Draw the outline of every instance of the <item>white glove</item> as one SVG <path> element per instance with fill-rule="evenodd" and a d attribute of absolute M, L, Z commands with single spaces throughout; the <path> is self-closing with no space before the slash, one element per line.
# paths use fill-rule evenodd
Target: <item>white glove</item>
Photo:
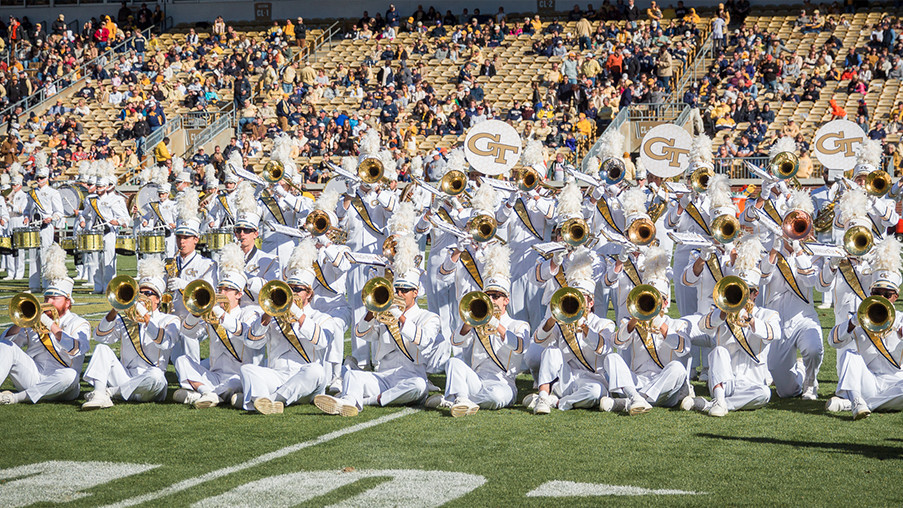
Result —
<path fill-rule="evenodd" d="M 455 210 L 459 210 L 463 209 L 463 207 L 461 203 L 457 198 L 458 197 L 453 197 L 449 200 L 452 206 Z"/>
<path fill-rule="evenodd" d="M 791 248 L 793 253 L 797 254 L 801 252 L 802 251 L 802 247 L 800 241 L 796 240 L 793 240 L 790 245 Z"/>
<path fill-rule="evenodd" d="M 492 330 L 496 330 L 500 325 L 500 322 L 498 318 L 494 316 L 492 316 L 492 317 L 488 323 L 488 327 Z"/>
<path fill-rule="evenodd" d="M 181 291 L 187 286 L 187 282 L 183 279 L 178 277 L 174 277 L 169 279 L 167 286 L 167 291 Z"/>
<path fill-rule="evenodd" d="M 772 181 L 768 181 L 763 183 L 760 195 L 763 199 L 769 199 L 772 193 L 775 183 Z"/>
<path fill-rule="evenodd" d="M 629 259 L 629 253 L 625 250 L 622 249 L 621 253 L 618 256 L 618 260 L 622 263 L 626 263 Z"/>
<path fill-rule="evenodd" d="M 652 321 L 652 326 L 654 330 L 660 330 L 660 329 L 665 322 L 665 318 L 662 316 L 656 316 Z"/>
<path fill-rule="evenodd" d="M 513 208 L 519 198 L 518 194 L 516 193 L 512 193 L 512 195 L 507 199 L 505 203 L 508 208 Z"/>
<path fill-rule="evenodd" d="M 396 320 L 401 318 L 400 317 L 402 316 L 403 312 L 397 307 L 394 306 L 388 310 L 389 314 L 393 316 Z"/>
<path fill-rule="evenodd" d="M 777 183 L 777 187 L 781 194 L 788 195 L 790 194 L 790 190 L 786 183 L 782 180 Z"/>
<path fill-rule="evenodd" d="M 844 258 L 838 257 L 832 257 L 830 258 L 829 259 L 829 266 L 832 271 L 836 271 Z"/>
<path fill-rule="evenodd" d="M 700 252 L 700 256 L 704 261 L 708 261 L 718 251 L 714 245 L 710 245 L 703 248 Z"/>
<path fill-rule="evenodd" d="M 138 316 L 142 318 L 147 314 L 148 314 L 148 310 L 146 308 L 142 303 L 139 302 L 135 304 L 135 309 Z"/>
<path fill-rule="evenodd" d="M 226 313 L 226 311 L 220 306 L 218 305 L 214 306 L 214 307 L 212 312 L 217 319 L 222 319 L 222 318 Z"/>
<path fill-rule="evenodd" d="M 293 303 L 290 309 L 290 315 L 296 318 L 300 318 L 303 315 L 307 315 L 307 307 L 303 308 L 303 309 L 298 307 L 297 305 Z"/>
<path fill-rule="evenodd" d="M 747 321 L 749 318 L 749 314 L 745 308 L 740 310 L 737 317 L 737 321 L 742 323 L 743 322 Z"/>
<path fill-rule="evenodd" d="M 40 320 L 41 324 L 49 330 L 53 324 L 54 322 L 52 318 L 46 314 L 41 314 L 41 316 Z"/>
<path fill-rule="evenodd" d="M 553 253 L 552 258 L 552 263 L 559 267 L 562 266 L 565 255 L 565 250 L 558 250 Z"/>

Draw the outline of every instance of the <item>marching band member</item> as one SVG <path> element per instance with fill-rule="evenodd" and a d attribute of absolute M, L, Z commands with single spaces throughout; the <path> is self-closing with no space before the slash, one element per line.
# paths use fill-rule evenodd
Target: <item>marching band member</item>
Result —
<path fill-rule="evenodd" d="M 29 291 L 38 292 L 42 287 L 42 281 L 41 268 L 48 249 L 53 243 L 55 228 L 59 226 L 63 217 L 63 210 L 61 197 L 58 191 L 49 186 L 49 169 L 46 164 L 46 155 L 41 151 L 36 156 L 36 167 L 35 171 L 37 186 L 27 192 L 29 199 L 24 211 L 24 222 L 26 226 L 32 223 L 40 229 L 40 248 L 31 249 L 30 260 Z"/>
<path fill-rule="evenodd" d="M 875 323 L 863 322 L 871 313 L 860 311 L 850 314 L 848 318 L 838 322 L 830 333 L 830 344 L 838 350 L 838 382 L 835 396 L 826 404 L 826 409 L 833 412 L 851 411 L 854 420 L 865 418 L 873 411 L 900 411 L 903 407 L 903 372 L 900 367 L 903 357 L 903 326 L 900 313 L 893 313 L 893 307 L 898 298 L 901 279 L 900 245 L 894 238 L 884 240 L 876 250 L 884 254 L 875 259 L 874 280 L 870 287 L 871 296 L 886 299 L 881 303 L 874 301 L 870 303 L 893 316 L 885 323 Z M 882 325 L 883 330 L 875 329 L 876 325 Z"/>
<path fill-rule="evenodd" d="M 29 201 L 28 195 L 23 190 L 23 177 L 20 171 L 13 171 L 11 168 L 11 182 L 12 188 L 10 194 L 6 197 L 9 201 L 10 222 L 9 227 L 10 231 L 25 226 L 25 211 Z M 25 252 L 20 250 L 13 255 L 8 256 L 7 263 L 8 271 L 6 279 L 23 279 L 25 275 Z M 19 164 L 14 162 L 13 167 Z"/>
<path fill-rule="evenodd" d="M 272 184 L 266 189 L 259 189 L 259 198 L 262 204 L 262 219 L 266 221 L 272 220 L 284 226 L 295 227 L 299 222 L 299 216 L 310 211 L 313 204 L 309 198 L 291 193 L 293 184 L 297 190 L 303 182 L 303 177 L 297 173 L 295 163 L 291 156 L 292 138 L 284 133 L 276 136 L 271 154 L 270 166 L 276 166 L 281 165 L 282 177 L 279 181 Z M 275 231 L 270 230 L 264 234 L 261 249 L 277 259 L 280 264 L 279 271 L 284 270 L 284 265 L 290 257 L 297 241 L 294 237 Z"/>
<path fill-rule="evenodd" d="M 701 322 L 700 326 L 715 337 L 715 346 L 709 354 L 710 373 L 708 383 L 712 401 L 707 401 L 701 397 L 686 397 L 681 404 L 682 409 L 701 411 L 715 417 L 725 416 L 729 411 L 757 409 L 766 405 L 770 399 L 771 392 L 768 383 L 768 373 L 770 358 L 769 348 L 773 348 L 781 338 L 780 315 L 775 311 L 755 306 L 756 298 L 760 285 L 766 283 L 760 270 L 761 257 L 764 251 L 761 242 L 753 237 L 738 246 L 734 269 L 736 274 L 747 286 L 749 290 L 746 306 L 735 315 L 730 315 L 715 306 Z"/>
<path fill-rule="evenodd" d="M 804 252 L 799 242 L 784 236 L 777 240 L 770 252 L 762 272 L 767 278 L 766 307 L 779 313 L 782 331 L 780 337 L 776 338 L 769 348 L 767 364 L 772 375 L 778 396 L 782 398 L 800 396 L 807 400 L 816 400 L 818 384 L 817 376 L 824 354 L 820 321 L 812 303 L 812 289 L 818 282 L 818 268 L 813 265 L 811 256 Z M 814 208 L 810 196 L 804 191 L 792 190 L 786 215 L 794 211 L 802 211 L 810 217 Z M 796 352 L 801 352 L 802 360 L 797 362 Z"/>
<path fill-rule="evenodd" d="M 112 165 L 102 164 L 99 169 L 102 173 L 98 176 L 97 187 L 98 196 L 89 200 L 86 204 L 86 216 L 82 218 L 81 227 L 90 229 L 99 228 L 103 229 L 102 251 L 96 255 L 98 262 L 97 269 L 94 275 L 94 294 L 102 294 L 105 290 L 107 285 L 116 273 L 116 262 L 115 245 L 118 228 L 128 223 L 130 217 L 123 197 L 115 192 L 115 177 Z"/>
<path fill-rule="evenodd" d="M 647 212 L 645 192 L 639 188 L 632 188 L 624 191 L 618 196 L 618 215 L 623 215 L 623 227 L 619 228 L 623 236 L 615 230 L 614 236 L 623 238 L 625 240 L 620 246 L 620 251 L 614 263 L 606 264 L 607 273 L 605 281 L 613 287 L 615 318 L 619 320 L 627 316 L 626 297 L 634 287 L 642 283 L 641 278 L 645 262 L 645 248 L 654 241 L 654 233 L 645 239 L 638 231 L 645 229 L 647 225 L 653 226 L 645 231 L 650 233 L 654 226 Z"/>
<path fill-rule="evenodd" d="M 227 226 L 234 224 L 235 216 L 235 192 L 238 182 L 238 178 L 233 171 L 226 171 L 224 179 L 224 192 L 219 193 L 214 201 L 211 209 L 208 215 L 209 219 L 204 224 L 203 232 L 209 229 L 214 229 Z M 213 174 L 214 170 L 212 166 L 206 168 L 207 174 Z"/>
<path fill-rule="evenodd" d="M 853 170 L 853 181 L 861 188 L 871 191 L 867 183 L 869 177 L 881 168 L 882 146 L 880 140 L 864 140 L 857 156 L 857 163 Z M 883 236 L 889 227 L 895 227 L 900 218 L 896 210 L 896 202 L 885 195 L 869 194 L 868 216 L 871 221 L 876 232 L 879 236 Z M 835 227 L 842 228 L 841 214 L 835 214 Z"/>
<path fill-rule="evenodd" d="M 343 373 L 343 386 L 340 396 L 318 395 L 314 398 L 315 405 L 325 413 L 346 416 L 355 416 L 366 405 L 405 405 L 423 400 L 428 395 L 425 358 L 431 356 L 429 351 L 445 340 L 441 335 L 438 316 L 417 306 L 421 274 L 415 258 L 416 250 L 412 252 L 403 249 L 396 253 L 394 286 L 396 298 L 392 308 L 378 317 L 369 311 L 356 325 L 353 333 L 363 339 L 373 343 L 374 361 L 374 372 L 367 372 L 353 369 L 346 366 Z"/>
<path fill-rule="evenodd" d="M 242 390 L 240 373 L 243 366 L 248 364 L 259 365 L 263 362 L 263 352 L 245 346 L 245 338 L 251 325 L 259 316 L 253 307 L 242 307 L 240 303 L 247 281 L 245 274 L 244 256 L 237 244 L 231 243 L 223 247 L 219 261 L 218 299 L 224 299 L 222 303 L 217 302 L 207 314 L 197 315 L 192 312 L 182 320 L 180 334 L 183 338 L 190 337 L 198 341 L 208 338 L 210 354 L 207 366 L 185 355 L 176 358 L 174 362 L 181 389 L 174 393 L 172 400 L 199 408 L 207 408 L 215 406 Z"/>
<path fill-rule="evenodd" d="M 93 386 L 93 391 L 85 396 L 86 402 L 81 406 L 84 410 L 112 408 L 114 398 L 135 402 L 164 401 L 167 391 L 166 370 L 172 345 L 176 343 L 180 330 L 179 318 L 158 311 L 160 298 L 165 287 L 162 262 L 156 258 L 151 257 L 140 261 L 138 271 L 140 300 L 124 315 L 113 309 L 103 318 L 94 330 L 93 339 L 98 342 L 83 376 L 85 381 Z M 119 359 L 109 345 L 121 343 Z"/>
<path fill-rule="evenodd" d="M 177 218 L 174 234 L 177 246 L 177 255 L 165 261 L 166 273 L 166 292 L 163 296 L 165 300 L 171 301 L 171 313 L 183 321 L 190 315 L 183 299 L 183 290 L 189 282 L 200 279 L 207 281 L 212 287 L 217 287 L 217 272 L 216 263 L 200 254 L 196 249 L 199 238 L 200 218 L 197 213 L 198 195 L 194 189 L 186 189 L 177 200 Z M 174 360 L 186 354 L 193 362 L 200 362 L 200 347 L 197 339 L 189 335 L 180 334 L 179 338 L 172 346 L 171 357 Z"/>
<path fill-rule="evenodd" d="M 822 171 L 824 185 L 812 190 L 811 195 L 816 212 L 813 226 L 816 231 L 816 240 L 821 243 L 831 245 L 842 245 L 842 230 L 833 227 L 833 219 L 840 211 L 835 208 L 839 205 L 842 189 L 842 184 L 836 181 L 832 182 L 830 169 L 826 167 Z M 821 309 L 832 308 L 834 300 L 833 278 L 828 286 L 821 286 L 822 302 L 817 308 Z M 819 232 L 819 224 L 820 220 L 826 221 L 825 230 Z M 823 276 L 826 270 L 822 270 Z"/>
<path fill-rule="evenodd" d="M 634 317 L 626 317 L 622 320 L 613 344 L 620 350 L 631 349 L 627 356 L 630 360 L 629 368 L 622 355 L 610 354 L 605 358 L 605 370 L 608 375 L 610 392 L 620 394 L 622 398 L 601 397 L 599 410 L 617 412 L 633 410 L 632 414 L 636 414 L 639 410 L 646 409 L 645 405 L 635 403 L 641 398 L 651 406 L 672 407 L 681 402 L 691 392 L 684 358 L 690 350 L 684 331 L 686 323 L 666 316 L 670 298 L 669 265 L 670 255 L 659 247 L 651 247 L 646 255 L 644 280 L 658 292 L 661 309 L 647 326 Z"/>
<path fill-rule="evenodd" d="M 474 329 L 470 324 L 464 323 L 452 339 L 452 345 L 463 348 L 463 355 L 449 359 L 446 369 L 447 379 L 444 396 L 437 394 L 427 399 L 425 406 L 434 408 L 439 407 L 450 409 L 452 417 L 457 417 L 474 414 L 480 409 L 499 409 L 513 404 L 517 394 L 515 379 L 521 368 L 521 356 L 530 337 L 529 323 L 512 319 L 507 312 L 511 292 L 510 269 L 510 250 L 506 245 L 496 244 L 488 248 L 488 259 L 484 271 L 486 278 L 484 293 L 492 303 L 492 316 L 484 329 Z"/>
<path fill-rule="evenodd" d="M 139 229 L 146 230 L 162 229 L 165 235 L 164 239 L 165 247 L 164 258 L 173 258 L 177 250 L 175 236 L 173 232 L 176 226 L 176 220 L 180 212 L 185 213 L 186 211 L 177 206 L 177 202 L 169 199 L 170 193 L 170 185 L 167 180 L 168 175 L 163 167 L 154 166 L 143 170 L 142 175 L 147 183 L 157 186 L 157 201 L 150 204 L 145 211 L 140 209 L 139 213 L 143 213 Z M 174 158 L 173 162 L 174 168 L 177 160 L 181 163 L 180 158 Z"/>
<path fill-rule="evenodd" d="M 96 197 L 95 192 L 96 181 L 95 164 L 88 160 L 83 160 L 79 162 L 79 171 L 76 185 L 83 191 L 83 200 L 75 214 L 76 220 L 72 232 L 76 239 L 80 230 L 80 224 L 81 218 L 85 212 L 84 208 L 89 197 Z M 81 252 L 76 248 L 74 255 L 74 262 L 76 269 L 76 273 L 75 280 L 88 281 L 84 286 L 93 287 L 93 277 L 96 267 L 96 263 L 92 266 L 93 257 L 89 253 Z"/>
<path fill-rule="evenodd" d="M 546 348 L 543 352 L 536 382 L 540 392 L 526 396 L 522 403 L 535 414 L 549 414 L 553 406 L 561 410 L 596 407 L 603 396 L 608 394 L 608 380 L 604 367 L 607 358 L 613 351 L 613 341 L 617 326 L 610 320 L 598 317 L 593 311 L 596 280 L 594 273 L 595 255 L 583 246 L 574 252 L 566 274 L 568 287 L 581 292 L 584 303 L 581 318 L 574 325 L 558 324 L 553 313 L 554 302 L 549 306 L 544 323 L 534 332 L 534 341 Z M 647 411 L 649 407 L 645 400 L 637 398 L 630 401 L 631 415 Z"/>
<path fill-rule="evenodd" d="M 255 410 L 263 414 L 277 414 L 282 412 L 284 406 L 296 403 L 306 404 L 312 402 L 314 396 L 324 393 L 331 375 L 324 367 L 325 356 L 333 341 L 338 340 L 337 320 L 327 314 L 314 309 L 311 304 L 315 294 L 314 285 L 316 278 L 314 266 L 318 255 L 314 241 L 306 238 L 294 250 L 290 259 L 286 264 L 285 281 L 294 295 L 289 315 L 277 316 L 261 314 L 251 326 L 246 341 L 247 346 L 256 350 L 266 347 L 267 365 L 246 364 L 241 367 L 242 395 L 236 402 L 246 410 Z"/>
<path fill-rule="evenodd" d="M 279 266 L 276 258 L 258 249 L 255 242 L 259 235 L 259 226 L 261 211 L 254 194 L 254 190 L 251 183 L 243 180 L 236 191 L 236 218 L 233 229 L 236 238 L 245 258 L 245 270 L 250 284 L 254 283 L 253 279 L 258 279 L 264 282 L 276 278 Z"/>
<path fill-rule="evenodd" d="M 73 280 L 68 277 L 65 262 L 65 252 L 56 244 L 51 244 L 44 259 L 45 264 L 43 272 L 49 283 L 44 293 L 44 303 L 51 306 L 52 310 L 41 312 L 34 326 L 30 328 L 21 328 L 14 323 L 0 335 L 0 383 L 9 376 L 17 391 L 0 391 L 0 404 L 13 404 L 29 400 L 33 403 L 43 400 L 75 400 L 79 394 L 79 375 L 89 346 L 90 324 L 85 320 L 71 311 Z M 55 313 L 59 318 L 55 321 L 49 312 Z"/>

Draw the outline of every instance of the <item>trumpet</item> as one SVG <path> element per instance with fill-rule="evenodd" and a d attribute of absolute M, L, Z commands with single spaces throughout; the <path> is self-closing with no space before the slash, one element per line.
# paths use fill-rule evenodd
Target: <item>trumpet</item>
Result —
<path fill-rule="evenodd" d="M 871 172 L 867 175 L 864 187 L 867 193 L 872 196 L 881 197 L 888 193 L 892 185 L 892 181 L 890 176 L 885 170 L 876 170 Z"/>
<path fill-rule="evenodd" d="M 876 335 L 882 336 L 890 332 L 895 321 L 895 310 L 894 306 L 887 298 L 880 296 L 870 296 L 864 300 L 859 306 L 857 310 L 857 318 L 860 325 L 867 331 Z"/>
<path fill-rule="evenodd" d="M 139 293 L 139 286 L 135 279 L 127 275 L 118 275 L 109 282 L 106 291 L 107 298 L 112 308 L 129 319 L 133 321 L 146 321 L 139 317 L 137 313 L 136 304 L 140 302 L 147 308 L 147 302 Z"/>
<path fill-rule="evenodd" d="M 713 221 L 710 228 L 713 239 L 720 243 L 725 244 L 732 242 L 738 235 L 740 231 L 740 225 L 739 221 L 735 216 L 728 214 L 718 215 Z"/>
<path fill-rule="evenodd" d="M 784 235 L 791 240 L 802 240 L 808 237 L 812 231 L 812 220 L 809 214 L 801 210 L 793 210 L 786 215 L 782 222 L 782 230 Z"/>
<path fill-rule="evenodd" d="M 470 219 L 467 224 L 467 229 L 474 241 L 482 243 L 492 240 L 495 236 L 497 229 L 497 222 L 492 216 L 485 214 L 480 214 Z"/>
<path fill-rule="evenodd" d="M 40 318 L 42 314 L 49 311 L 54 322 L 58 323 L 59 319 L 58 311 L 51 304 L 39 302 L 35 296 L 29 293 L 19 293 L 12 298 L 9 303 L 9 315 L 13 324 L 21 328 L 31 328 L 40 334 L 50 332 L 41 322 Z"/>
<path fill-rule="evenodd" d="M 713 300 L 716 306 L 728 315 L 728 321 L 736 324 L 740 313 L 744 308 L 750 313 L 755 302 L 750 299 L 750 292 L 748 284 L 739 277 L 735 276 L 724 276 L 716 285 L 713 290 Z"/>
<path fill-rule="evenodd" d="M 572 218 L 565 221 L 561 227 L 561 236 L 563 241 L 570 247 L 575 248 L 585 244 L 589 240 L 590 236 L 588 226 L 585 220 L 581 218 Z"/>
<path fill-rule="evenodd" d="M 612 185 L 616 185 L 622 182 L 626 176 L 626 168 L 624 162 L 620 159 L 613 157 L 609 157 L 602 162 L 600 168 L 600 173 L 604 178 L 607 184 Z"/>
<path fill-rule="evenodd" d="M 656 230 L 655 224 L 647 217 L 641 217 L 632 221 L 626 232 L 626 236 L 631 243 L 640 246 L 647 246 L 655 240 Z"/>
<path fill-rule="evenodd" d="M 275 184 L 284 181 L 284 183 L 300 193 L 304 191 L 285 178 L 285 168 L 282 162 L 275 160 L 270 160 L 265 165 L 263 169 L 262 176 L 264 180 L 271 184 Z"/>
<path fill-rule="evenodd" d="M 558 323 L 562 325 L 575 325 L 584 315 L 586 311 L 586 301 L 583 295 L 577 288 L 565 287 L 558 290 L 553 294 L 549 304 L 552 317 Z"/>
<path fill-rule="evenodd" d="M 229 300 L 223 295 L 217 294 L 210 283 L 202 279 L 198 279 L 187 284 L 183 292 L 183 300 L 186 308 L 193 316 L 202 316 L 208 321 L 215 318 L 211 317 L 214 307 L 219 304 L 223 306 L 227 311 L 232 310 L 225 307 Z"/>
<path fill-rule="evenodd" d="M 285 317 L 295 322 L 298 318 L 293 312 L 294 296 L 293 292 L 287 283 L 277 280 L 273 280 L 266 283 L 261 289 L 258 298 L 258 303 L 265 313 L 274 317 Z"/>
<path fill-rule="evenodd" d="M 663 299 L 661 294 L 654 286 L 646 284 L 641 284 L 632 289 L 627 297 L 627 309 L 630 315 L 643 323 L 651 325 L 651 321 L 661 313 L 663 309 Z"/>
<path fill-rule="evenodd" d="M 372 185 L 382 180 L 385 171 L 382 162 L 377 157 L 371 156 L 362 156 L 357 167 L 357 176 L 363 183 Z"/>
<path fill-rule="evenodd" d="M 459 315 L 465 323 L 474 328 L 481 328 L 487 325 L 495 314 L 495 308 L 491 300 L 487 294 L 481 291 L 473 291 L 466 294 L 461 300 L 458 307 Z"/>
<path fill-rule="evenodd" d="M 787 180 L 795 177 L 799 169 L 799 158 L 791 152 L 781 152 L 774 157 L 769 164 L 769 170 L 773 176 L 781 180 Z"/>
<path fill-rule="evenodd" d="M 690 184 L 694 192 L 698 193 L 702 193 L 707 190 L 710 178 L 714 175 L 713 170 L 707 167 L 701 167 L 693 171 L 689 178 Z"/>
<path fill-rule="evenodd" d="M 851 256 L 857 257 L 867 254 L 872 248 L 874 244 L 874 237 L 872 232 L 868 227 L 861 225 L 849 227 L 843 236 L 843 249 Z"/>

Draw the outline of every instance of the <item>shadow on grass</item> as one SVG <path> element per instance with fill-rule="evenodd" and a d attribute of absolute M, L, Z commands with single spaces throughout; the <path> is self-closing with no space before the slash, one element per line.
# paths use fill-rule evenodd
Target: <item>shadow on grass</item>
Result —
<path fill-rule="evenodd" d="M 873 458 L 881 460 L 894 459 L 903 459 L 903 447 L 870 445 L 855 443 L 825 442 L 792 440 L 764 437 L 753 437 L 729 436 L 706 433 L 696 433 L 697 437 L 730 441 L 739 441 L 760 444 L 771 444 L 791 446 L 797 448 L 819 449 L 854 455 L 860 455 L 867 458 Z"/>

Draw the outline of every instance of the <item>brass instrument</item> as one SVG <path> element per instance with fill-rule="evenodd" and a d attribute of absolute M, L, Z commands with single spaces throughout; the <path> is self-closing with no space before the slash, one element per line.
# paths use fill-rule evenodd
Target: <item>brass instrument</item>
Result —
<path fill-rule="evenodd" d="M 627 298 L 627 309 L 630 315 L 638 320 L 642 323 L 649 323 L 662 312 L 663 300 L 661 293 L 653 286 L 648 284 L 640 284 L 630 291 Z"/>
<path fill-rule="evenodd" d="M 331 228 L 331 222 L 328 213 L 322 210 L 311 211 L 305 220 L 304 228 L 314 236 L 319 236 L 327 233 Z"/>
<path fill-rule="evenodd" d="M 495 236 L 497 229 L 497 222 L 491 215 L 481 214 L 470 219 L 467 224 L 467 229 L 474 241 L 483 243 L 492 240 Z"/>
<path fill-rule="evenodd" d="M 183 300 L 186 308 L 193 316 L 201 316 L 207 321 L 216 320 L 212 316 L 212 312 L 215 306 L 228 304 L 228 299 L 223 295 L 217 294 L 210 283 L 202 279 L 198 279 L 187 284 L 183 292 Z M 223 306 L 227 311 L 232 310 Z"/>
<path fill-rule="evenodd" d="M 639 246 L 643 246 L 651 244 L 655 240 L 656 232 L 656 228 L 654 223 L 647 217 L 641 217 L 632 221 L 626 232 L 627 239 L 632 243 Z"/>
<path fill-rule="evenodd" d="M 824 233 L 831 230 L 835 217 L 836 212 L 835 209 L 837 198 L 835 200 L 829 203 L 817 213 L 813 222 L 815 231 L 819 233 Z"/>
<path fill-rule="evenodd" d="M 300 317 L 292 315 L 292 306 L 294 302 L 294 294 L 288 284 L 279 280 L 274 280 L 266 283 L 261 289 L 258 298 L 258 303 L 264 312 L 270 316 L 287 318 L 295 322 Z"/>
<path fill-rule="evenodd" d="M 264 180 L 271 184 L 278 183 L 284 181 L 284 183 L 300 193 L 303 191 L 286 178 L 284 165 L 282 162 L 274 160 L 270 160 L 265 165 L 262 172 L 262 176 Z"/>
<path fill-rule="evenodd" d="M 878 197 L 882 197 L 890 191 L 892 184 L 891 176 L 885 170 L 875 170 L 868 174 L 865 181 L 864 188 L 869 195 Z"/>
<path fill-rule="evenodd" d="M 782 229 L 784 236 L 791 240 L 796 240 L 801 241 L 808 237 L 812 231 L 812 220 L 809 214 L 801 210 L 793 210 L 786 215 L 782 222 Z"/>
<path fill-rule="evenodd" d="M 689 179 L 690 184 L 694 192 L 698 193 L 702 193 L 706 191 L 708 187 L 709 181 L 714 174 L 713 170 L 707 167 L 701 167 L 695 170 L 694 170 Z"/>
<path fill-rule="evenodd" d="M 357 169 L 357 176 L 363 183 L 372 185 L 381 181 L 384 175 L 384 167 L 379 158 L 371 156 L 365 156 L 360 159 Z"/>
<path fill-rule="evenodd" d="M 397 245 L 397 234 L 389 235 L 383 243 L 382 250 L 383 256 L 390 261 L 394 259 L 396 253 Z"/>
<path fill-rule="evenodd" d="M 171 313 L 172 307 L 173 295 L 171 291 L 165 291 L 161 297 L 160 302 L 160 310 L 164 313 Z M 169 278 L 173 278 L 177 276 L 177 268 L 175 258 L 166 258 L 164 265 L 167 274 Z"/>
<path fill-rule="evenodd" d="M 862 256 L 868 253 L 872 248 L 874 244 L 874 237 L 870 228 L 860 225 L 849 227 L 843 236 L 843 249 L 851 256 Z"/>
<path fill-rule="evenodd" d="M 19 293 L 12 298 L 9 303 L 9 315 L 13 324 L 21 328 L 33 328 L 38 334 L 50 332 L 41 322 L 40 318 L 43 313 L 50 311 L 54 322 L 59 322 L 59 314 L 55 307 L 48 303 L 42 303 L 33 295 L 29 293 Z"/>
<path fill-rule="evenodd" d="M 561 238 L 570 247 L 575 248 L 585 244 L 589 240 L 590 236 L 588 225 L 583 218 L 572 218 L 565 221 L 561 227 Z"/>
<path fill-rule="evenodd" d="M 583 317 L 586 311 L 586 301 L 582 293 L 577 288 L 565 287 L 558 290 L 553 294 L 549 304 L 552 317 L 560 326 L 568 325 L 575 326 L 578 321 Z"/>
<path fill-rule="evenodd" d="M 895 310 L 894 306 L 887 298 L 880 296 L 871 296 L 862 301 L 857 310 L 857 316 L 860 326 L 868 332 L 882 337 L 892 330 L 895 319 Z"/>
<path fill-rule="evenodd" d="M 467 176 L 462 171 L 456 170 L 450 170 L 442 177 L 439 183 L 439 189 L 446 194 L 450 196 L 456 196 L 465 192 L 467 183 Z"/>
<path fill-rule="evenodd" d="M 118 275 L 109 282 L 106 291 L 107 298 L 112 308 L 132 321 L 145 321 L 149 318 L 141 319 L 136 312 L 136 304 L 140 302 L 147 308 L 148 306 L 147 302 L 139 293 L 139 286 L 136 280 L 130 276 L 126 275 Z"/>
<path fill-rule="evenodd" d="M 608 185 L 616 185 L 622 182 L 626 176 L 626 167 L 624 163 L 621 159 L 613 157 L 609 157 L 602 162 L 600 168 L 600 174 L 605 180 Z"/>
<path fill-rule="evenodd" d="M 735 276 L 724 276 L 716 285 L 713 290 L 713 301 L 717 307 L 728 315 L 727 319 L 730 324 L 738 324 L 739 313 L 745 308 L 749 314 L 751 312 L 755 301 L 750 299 L 750 290 L 748 284 L 739 277 Z"/>
<path fill-rule="evenodd" d="M 394 289 L 389 279 L 382 277 L 374 277 L 366 283 L 361 293 L 362 301 L 366 309 L 376 315 L 377 320 L 381 323 L 389 325 L 397 325 L 397 320 L 388 312 L 392 307 L 400 304 L 394 293 Z"/>
<path fill-rule="evenodd" d="M 775 177 L 781 180 L 787 180 L 795 177 L 799 169 L 799 158 L 791 152 L 780 152 L 770 162 L 768 168 L 770 173 Z"/>
<path fill-rule="evenodd" d="M 459 314 L 464 322 L 471 327 L 479 329 L 486 326 L 495 314 L 495 308 L 491 300 L 487 294 L 481 291 L 473 291 L 466 294 L 461 300 L 458 307 Z"/>
<path fill-rule="evenodd" d="M 740 225 L 739 221 L 734 215 L 728 214 L 718 215 L 712 222 L 710 228 L 713 239 L 720 243 L 725 244 L 732 242 L 739 235 L 740 229 Z"/>
<path fill-rule="evenodd" d="M 524 192 L 529 192 L 539 186 L 542 180 L 542 177 L 537 170 L 531 167 L 522 167 L 517 173 L 516 177 L 518 189 Z"/>

